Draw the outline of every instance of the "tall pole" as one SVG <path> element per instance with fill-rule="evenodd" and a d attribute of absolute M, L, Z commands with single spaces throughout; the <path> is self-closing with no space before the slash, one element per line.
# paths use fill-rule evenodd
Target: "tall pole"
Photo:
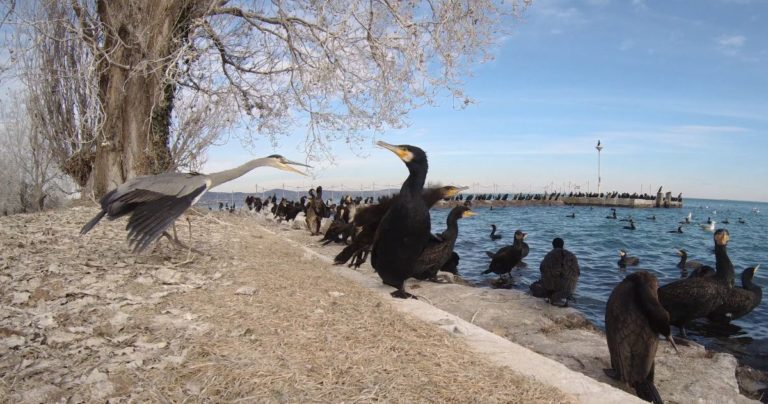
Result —
<path fill-rule="evenodd" d="M 600 141 L 599 139 L 596 148 L 598 152 L 598 179 L 597 192 L 598 196 L 600 195 L 601 191 L 601 152 L 603 148 Z"/>

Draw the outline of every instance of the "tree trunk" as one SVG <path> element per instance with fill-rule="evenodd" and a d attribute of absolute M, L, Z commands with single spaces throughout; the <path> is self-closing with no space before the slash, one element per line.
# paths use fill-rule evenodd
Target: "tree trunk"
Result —
<path fill-rule="evenodd" d="M 170 121 L 175 87 L 166 80 L 166 73 L 173 62 L 172 56 L 183 44 L 191 18 L 190 11 L 194 2 L 179 0 L 125 0 L 117 1 L 99 0 L 97 6 L 98 17 L 106 28 L 103 49 L 109 57 L 101 60 L 99 94 L 105 113 L 105 119 L 100 143 L 97 148 L 91 182 L 95 196 L 99 197 L 125 181 L 138 175 L 155 174 L 165 171 L 172 165 L 168 142 Z"/>

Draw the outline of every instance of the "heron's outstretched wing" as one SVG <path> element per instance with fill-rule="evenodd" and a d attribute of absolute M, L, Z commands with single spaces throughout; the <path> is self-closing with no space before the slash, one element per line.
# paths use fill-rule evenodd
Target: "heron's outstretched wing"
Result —
<path fill-rule="evenodd" d="M 191 206 L 193 201 L 206 190 L 206 186 L 201 186 L 190 193 L 180 197 L 159 194 L 155 194 L 151 199 L 148 194 L 152 191 L 141 190 L 143 203 L 137 205 L 133 211 L 127 225 L 129 243 L 133 248 L 135 253 L 141 252 L 154 241 L 161 236 L 164 230 L 169 226 L 185 211 Z"/>

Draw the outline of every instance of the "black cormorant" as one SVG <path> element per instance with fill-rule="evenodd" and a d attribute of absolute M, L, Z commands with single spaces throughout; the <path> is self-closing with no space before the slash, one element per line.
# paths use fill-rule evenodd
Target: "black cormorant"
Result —
<path fill-rule="evenodd" d="M 738 221 L 739 224 L 745 224 L 746 222 L 743 218 L 739 218 Z"/>
<path fill-rule="evenodd" d="M 458 267 L 460 259 L 460 256 L 454 251 L 449 259 L 443 266 L 440 270 L 445 272 L 449 272 L 455 275 L 459 275 L 458 271 Z"/>
<path fill-rule="evenodd" d="M 611 208 L 611 215 L 605 217 L 608 219 L 617 219 L 616 210 L 615 208 Z"/>
<path fill-rule="evenodd" d="M 543 259 L 540 265 L 540 271 L 541 275 L 540 284 L 549 299 L 550 303 L 554 305 L 564 300 L 562 306 L 567 308 L 569 299 L 572 299 L 580 274 L 580 270 L 577 258 L 573 253 L 564 248 L 564 241 L 560 238 L 555 238 L 552 243 L 553 248 Z"/>
<path fill-rule="evenodd" d="M 497 240 L 502 238 L 502 235 L 500 234 L 496 234 L 496 232 L 497 228 L 495 224 L 491 224 L 492 230 L 490 234 L 491 241 L 492 240 Z"/>
<path fill-rule="evenodd" d="M 343 249 L 334 259 L 334 264 L 342 264 L 352 259 L 349 265 L 350 267 L 359 268 L 366 260 L 373 242 L 374 236 L 383 217 L 399 196 L 395 195 L 394 197 L 381 200 L 378 204 L 371 205 L 360 208 L 354 216 L 352 225 L 358 229 L 352 239 L 352 243 Z M 425 204 L 430 208 L 439 201 L 443 199 L 452 197 L 469 187 L 444 186 L 444 187 L 425 189 L 422 195 Z"/>
<path fill-rule="evenodd" d="M 729 220 L 730 219 L 726 218 L 720 223 L 725 224 L 730 224 Z"/>
<path fill-rule="evenodd" d="M 636 390 L 637 397 L 656 403 L 663 403 L 654 383 L 654 362 L 658 344 L 658 334 L 664 335 L 675 346 L 670 336 L 670 328 L 669 315 L 659 302 L 657 294 L 658 282 L 655 276 L 644 270 L 629 275 L 614 288 L 606 304 L 605 321 L 607 342 L 610 354 L 611 369 L 605 369 L 605 373 L 612 378 L 623 381 Z"/>
<path fill-rule="evenodd" d="M 760 265 L 748 268 L 744 270 L 741 277 L 742 283 L 742 288 L 735 287 L 730 289 L 721 305 L 707 316 L 711 321 L 722 323 L 727 323 L 731 321 L 742 317 L 748 314 L 761 303 L 762 297 L 762 289 L 753 283 L 753 278 Z"/>
<path fill-rule="evenodd" d="M 681 225 L 679 226 L 678 226 L 677 230 L 668 231 L 668 233 L 683 233 L 682 227 L 684 227 Z"/>
<path fill-rule="evenodd" d="M 458 224 L 458 219 L 474 216 L 475 214 L 470 208 L 463 206 L 455 206 L 449 213 L 446 221 L 447 225 L 446 230 L 435 237 L 431 239 L 417 260 L 414 266 L 414 273 L 413 277 L 422 280 L 435 278 L 439 270 L 441 270 L 452 257 L 454 247 L 459 233 Z"/>
<path fill-rule="evenodd" d="M 688 256 L 686 250 L 682 249 L 678 249 L 676 253 L 680 256 L 680 260 L 677 265 L 677 268 L 684 270 L 691 269 L 695 270 L 703 266 L 700 262 L 694 261 L 688 261 Z"/>
<path fill-rule="evenodd" d="M 688 278 L 711 277 L 715 275 L 716 274 L 716 270 L 710 266 L 706 265 L 703 265 L 699 268 L 697 268 L 692 271 L 691 272 L 689 276 L 688 274 Z"/>
<path fill-rule="evenodd" d="M 576 217 L 575 213 L 572 213 L 566 216 L 566 217 L 570 218 L 574 218 Z"/>
<path fill-rule="evenodd" d="M 425 203 L 422 196 L 423 188 L 428 169 L 427 154 L 420 148 L 409 145 L 391 145 L 379 140 L 378 145 L 395 153 L 407 166 L 409 174 L 401 187 L 399 195 L 381 220 L 373 240 L 371 252 L 371 264 L 384 283 L 398 289 L 390 295 L 399 298 L 415 297 L 404 290 L 404 281 L 414 275 L 414 265 L 430 239 L 430 219 L 429 208 Z"/>
<path fill-rule="evenodd" d="M 637 266 L 639 263 L 639 257 L 628 256 L 626 251 L 622 248 L 619 252 L 620 259 L 618 263 L 619 268 L 625 268 L 628 266 Z"/>
<path fill-rule="evenodd" d="M 629 219 L 629 226 L 625 226 L 622 228 L 629 230 L 635 230 L 636 228 L 635 223 L 633 219 Z"/>
<path fill-rule="evenodd" d="M 690 321 L 707 316 L 720 306 L 733 286 L 734 274 L 733 266 L 728 256 L 726 249 L 730 234 L 724 229 L 719 229 L 714 234 L 716 265 L 716 274 L 709 277 L 698 277 L 682 279 L 663 286 L 659 290 L 659 300 L 670 315 L 670 323 L 678 327 L 682 336 L 687 337 L 685 327 Z"/>
<path fill-rule="evenodd" d="M 486 253 L 492 260 L 487 270 L 482 273 L 484 274 L 488 274 L 492 272 L 502 276 L 505 274 L 509 274 L 513 268 L 519 264 L 527 253 L 527 244 L 524 243 L 525 233 L 520 230 L 517 230 L 514 235 L 514 240 L 512 245 L 503 247 L 495 253 L 487 252 Z"/>

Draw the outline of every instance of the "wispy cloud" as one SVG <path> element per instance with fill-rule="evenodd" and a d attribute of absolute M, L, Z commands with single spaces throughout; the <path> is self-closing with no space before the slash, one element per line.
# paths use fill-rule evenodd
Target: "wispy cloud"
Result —
<path fill-rule="evenodd" d="M 732 56 L 738 54 L 739 52 L 744 46 L 747 40 L 745 36 L 741 35 L 722 35 L 717 37 L 715 41 L 719 50 L 724 53 Z"/>

